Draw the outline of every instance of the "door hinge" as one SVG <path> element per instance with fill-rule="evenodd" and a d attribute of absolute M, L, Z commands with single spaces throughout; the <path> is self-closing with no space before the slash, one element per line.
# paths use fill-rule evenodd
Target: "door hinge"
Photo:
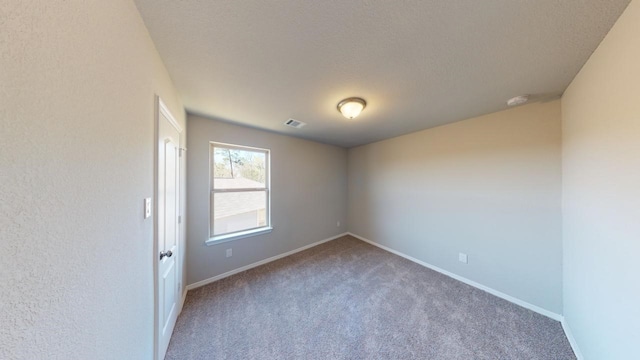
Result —
<path fill-rule="evenodd" d="M 178 216 L 178 224 L 181 224 L 181 216 Z"/>

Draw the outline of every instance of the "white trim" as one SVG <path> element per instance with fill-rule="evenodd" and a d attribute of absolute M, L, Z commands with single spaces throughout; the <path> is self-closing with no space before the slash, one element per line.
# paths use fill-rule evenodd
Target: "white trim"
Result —
<path fill-rule="evenodd" d="M 158 102 L 159 112 L 163 114 L 169 121 L 174 128 L 180 133 L 182 133 L 183 129 L 173 116 L 166 105 L 159 96 L 156 96 Z"/>
<path fill-rule="evenodd" d="M 245 150 L 249 149 L 250 151 L 267 153 L 270 152 L 270 149 L 261 148 L 257 147 L 242 145 L 226 143 L 215 141 L 210 141 L 209 144 L 212 145 L 221 145 L 221 147 L 233 149 L 238 150 Z"/>
<path fill-rule="evenodd" d="M 185 288 L 181 297 L 181 300 L 179 304 L 178 312 L 178 316 L 180 315 L 183 309 L 185 301 L 186 301 L 186 295 L 187 297 L 188 290 Z"/>
<path fill-rule="evenodd" d="M 399 256 L 450 277 L 454 279 L 484 291 L 508 301 L 520 306 L 528 309 L 557 321 L 563 321 L 563 316 L 529 303 L 486 286 L 435 266 L 385 246 L 374 242 L 361 236 L 348 232 L 347 234 L 359 239 L 372 245 Z"/>
<path fill-rule="evenodd" d="M 205 241 L 206 246 L 213 246 L 219 244 L 244 238 L 256 236 L 272 232 L 273 227 L 262 227 L 239 232 L 232 233 L 216 236 Z"/>
<path fill-rule="evenodd" d="M 573 351 L 577 359 L 578 360 L 583 360 L 585 359 L 580 350 L 573 334 L 569 325 L 566 320 L 567 319 L 563 319 L 561 322 L 563 329 Z"/>
<path fill-rule="evenodd" d="M 159 253 L 158 244 L 158 186 L 159 178 L 158 169 L 159 156 L 158 158 L 161 115 L 165 117 L 172 126 L 177 130 L 180 135 L 178 139 L 178 149 L 182 148 L 181 139 L 183 130 L 159 95 L 156 94 L 155 98 L 156 102 L 156 106 L 154 110 L 154 143 L 153 147 L 154 151 L 153 170 L 153 195 L 152 199 L 153 209 L 153 252 L 152 256 L 153 270 L 154 304 L 154 338 L 153 359 L 160 360 L 159 348 L 160 348 L 159 336 L 160 332 L 159 307 L 159 269 L 157 255 Z M 182 209 L 180 207 L 181 201 L 175 206 L 177 206 L 180 219 L 178 223 L 178 243 L 177 247 L 178 253 L 184 249 L 179 248 L 182 243 L 180 226 L 181 226 Z M 182 163 L 180 159 L 178 159 L 178 179 L 177 183 L 180 198 L 185 195 L 181 192 L 182 186 L 181 167 Z M 184 269 L 184 264 L 177 259 L 175 265 L 181 279 Z M 186 294 L 186 290 L 179 302 L 178 315 L 182 310 Z"/>
<path fill-rule="evenodd" d="M 308 245 L 307 245 L 260 261 L 235 269 L 213 277 L 191 284 L 186 287 L 187 290 L 192 290 L 214 282 L 230 276 L 250 269 L 288 256 L 302 251 L 316 246 L 335 239 L 348 235 L 348 233 L 343 233 Z"/>

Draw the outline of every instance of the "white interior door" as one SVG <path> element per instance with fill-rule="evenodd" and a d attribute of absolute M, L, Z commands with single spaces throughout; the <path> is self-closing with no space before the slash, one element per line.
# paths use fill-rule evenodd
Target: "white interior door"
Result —
<path fill-rule="evenodd" d="M 157 290 L 156 323 L 158 339 L 157 359 L 164 359 L 172 332 L 178 315 L 178 303 L 180 299 L 179 281 L 180 273 L 178 264 L 179 252 L 179 207 L 180 201 L 179 168 L 180 136 L 181 128 L 159 99 L 158 114 L 158 139 L 157 170 L 157 225 L 156 229 L 157 239 Z"/>

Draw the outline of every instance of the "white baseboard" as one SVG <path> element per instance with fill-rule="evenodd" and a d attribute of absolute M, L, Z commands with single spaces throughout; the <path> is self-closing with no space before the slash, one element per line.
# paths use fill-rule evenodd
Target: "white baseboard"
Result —
<path fill-rule="evenodd" d="M 563 329 L 568 340 L 572 348 L 575 355 L 578 360 L 583 360 L 585 359 L 580 350 L 571 330 L 571 329 L 566 320 L 567 319 L 563 319 L 561 322 Z"/>
<path fill-rule="evenodd" d="M 186 297 L 188 290 L 185 288 L 181 297 L 181 299 L 179 304 L 178 313 L 178 317 L 182 311 L 183 308 L 185 303 Z"/>
<path fill-rule="evenodd" d="M 508 301 L 520 306 L 528 309 L 557 321 L 562 321 L 564 316 L 542 308 L 496 290 L 448 271 L 405 254 L 355 234 L 348 232 L 348 234 L 372 245 L 399 256 L 450 277 L 454 279 L 484 291 Z"/>
<path fill-rule="evenodd" d="M 186 287 L 187 291 L 195 289 L 230 276 L 250 269 L 288 256 L 316 246 L 329 241 L 348 235 L 348 233 L 343 233 L 299 248 L 298 248 L 291 251 L 268 258 L 242 267 L 235 269 L 213 277 L 191 284 Z"/>

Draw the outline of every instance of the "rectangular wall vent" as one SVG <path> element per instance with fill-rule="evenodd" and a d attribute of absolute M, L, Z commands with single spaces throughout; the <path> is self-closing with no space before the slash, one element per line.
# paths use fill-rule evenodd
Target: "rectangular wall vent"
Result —
<path fill-rule="evenodd" d="M 287 126 L 299 129 L 303 127 L 308 124 L 305 123 L 294 119 L 288 119 L 284 124 Z"/>

